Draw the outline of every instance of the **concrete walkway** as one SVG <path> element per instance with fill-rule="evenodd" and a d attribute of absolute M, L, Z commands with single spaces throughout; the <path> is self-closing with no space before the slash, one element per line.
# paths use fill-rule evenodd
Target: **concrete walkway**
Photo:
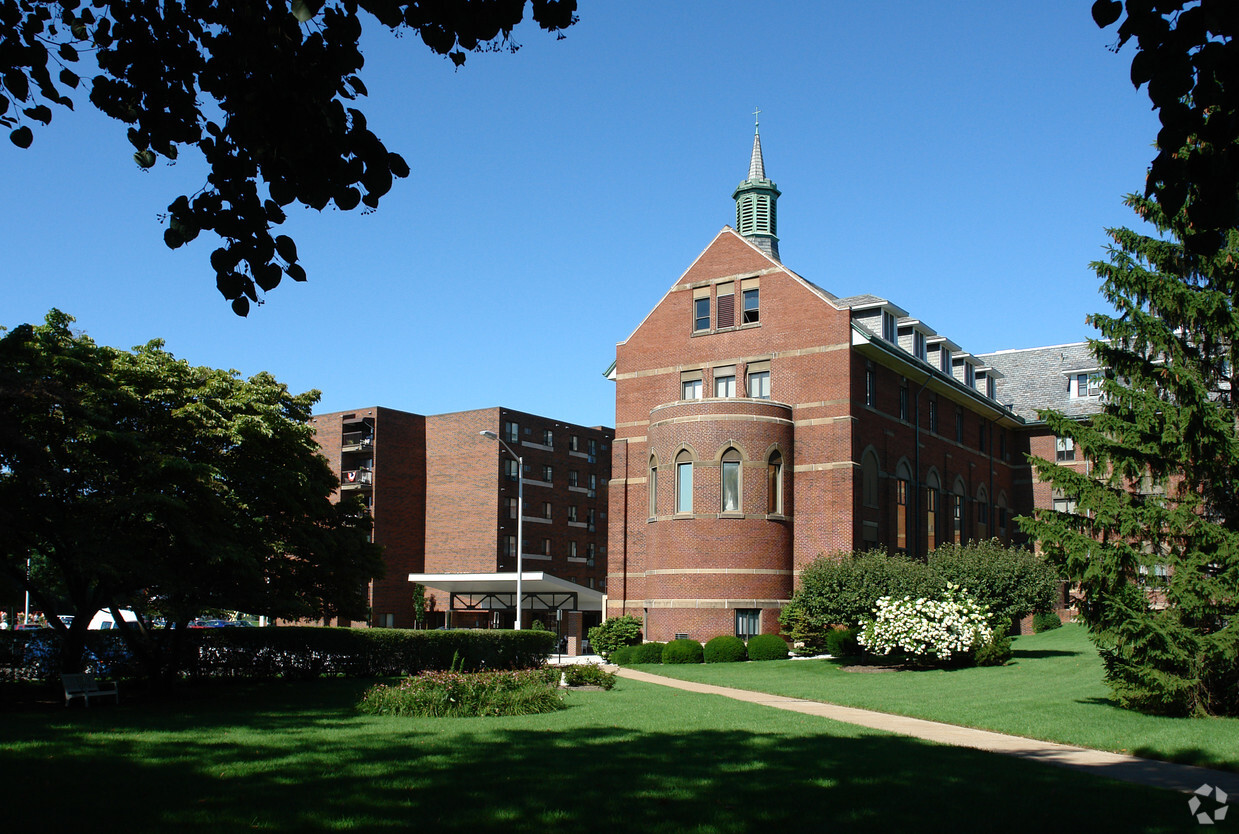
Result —
<path fill-rule="evenodd" d="M 1239 774 L 1118 754 L 913 718 L 807 700 L 674 679 L 621 667 L 607 667 L 616 670 L 620 677 L 701 693 L 718 695 L 752 703 L 821 717 L 948 745 L 973 748 L 1074 769 L 1098 776 L 1153 787 L 1191 793 L 1204 784 L 1219 788 L 1232 797 L 1239 798 Z"/>

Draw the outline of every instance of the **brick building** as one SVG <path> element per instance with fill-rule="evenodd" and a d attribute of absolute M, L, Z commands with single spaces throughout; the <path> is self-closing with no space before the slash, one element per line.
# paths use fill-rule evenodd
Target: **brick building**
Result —
<path fill-rule="evenodd" d="M 384 546 L 386 576 L 370 583 L 371 624 L 381 627 L 413 627 L 413 582 L 421 580 L 435 600 L 428 626 L 512 627 L 516 568 L 517 465 L 502 445 L 479 434 L 492 431 L 523 458 L 523 601 L 526 627 L 534 618 L 559 626 L 558 608 L 570 615 L 573 635 L 599 620 L 605 582 L 607 497 L 613 430 L 601 427 L 587 428 L 500 407 L 429 416 L 378 407 L 316 415 L 311 421 L 324 454 L 336 469 L 343 491 L 359 491 L 373 515 L 374 540 Z"/>
<path fill-rule="evenodd" d="M 869 295 L 840 298 L 785 267 L 778 258 L 777 187 L 765 175 L 760 138 L 755 134 L 748 178 L 735 189 L 736 228 L 724 227 L 617 350 L 608 376 L 616 382 L 616 427 L 611 480 L 607 617 L 628 613 L 643 618 L 647 640 L 778 632 L 777 612 L 790 599 L 797 574 L 808 562 L 825 553 L 879 547 L 921 557 L 942 543 L 1018 537 L 1011 518 L 1054 499 L 1034 488 L 1025 452 L 1054 450 L 1054 437 L 1028 424 L 1043 386 L 1066 392 L 1079 370 L 1086 389 L 1079 406 L 1095 405 L 1080 345 L 976 356 L 887 299 Z M 1044 362 L 1063 353 L 1052 371 Z"/>

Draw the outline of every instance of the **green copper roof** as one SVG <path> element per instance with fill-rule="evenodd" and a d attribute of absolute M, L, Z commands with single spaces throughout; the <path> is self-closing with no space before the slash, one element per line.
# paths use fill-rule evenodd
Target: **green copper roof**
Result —
<path fill-rule="evenodd" d="M 779 260 L 777 229 L 777 199 L 780 193 L 774 182 L 766 178 L 759 130 L 756 124 L 748 178 L 739 185 L 733 194 L 736 204 L 736 230 L 776 260 Z"/>

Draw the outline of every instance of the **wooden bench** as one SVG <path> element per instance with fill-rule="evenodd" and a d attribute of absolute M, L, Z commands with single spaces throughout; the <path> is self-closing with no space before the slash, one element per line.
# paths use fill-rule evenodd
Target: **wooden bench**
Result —
<path fill-rule="evenodd" d="M 119 704 L 118 684 L 114 681 L 102 688 L 93 675 L 83 674 L 62 674 L 62 681 L 65 697 L 65 706 L 68 707 L 73 699 L 80 697 L 88 708 L 92 698 L 111 697 Z"/>

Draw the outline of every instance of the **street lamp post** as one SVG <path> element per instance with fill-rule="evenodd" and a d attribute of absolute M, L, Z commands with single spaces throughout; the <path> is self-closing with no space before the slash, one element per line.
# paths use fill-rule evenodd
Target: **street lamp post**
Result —
<path fill-rule="evenodd" d="M 523 458 L 519 455 L 502 439 L 493 431 L 485 430 L 478 433 L 484 437 L 496 441 L 517 461 L 517 478 L 518 490 L 516 547 L 517 567 L 515 599 L 515 617 L 514 630 L 521 629 L 522 580 L 523 566 L 522 552 L 523 548 Z"/>

